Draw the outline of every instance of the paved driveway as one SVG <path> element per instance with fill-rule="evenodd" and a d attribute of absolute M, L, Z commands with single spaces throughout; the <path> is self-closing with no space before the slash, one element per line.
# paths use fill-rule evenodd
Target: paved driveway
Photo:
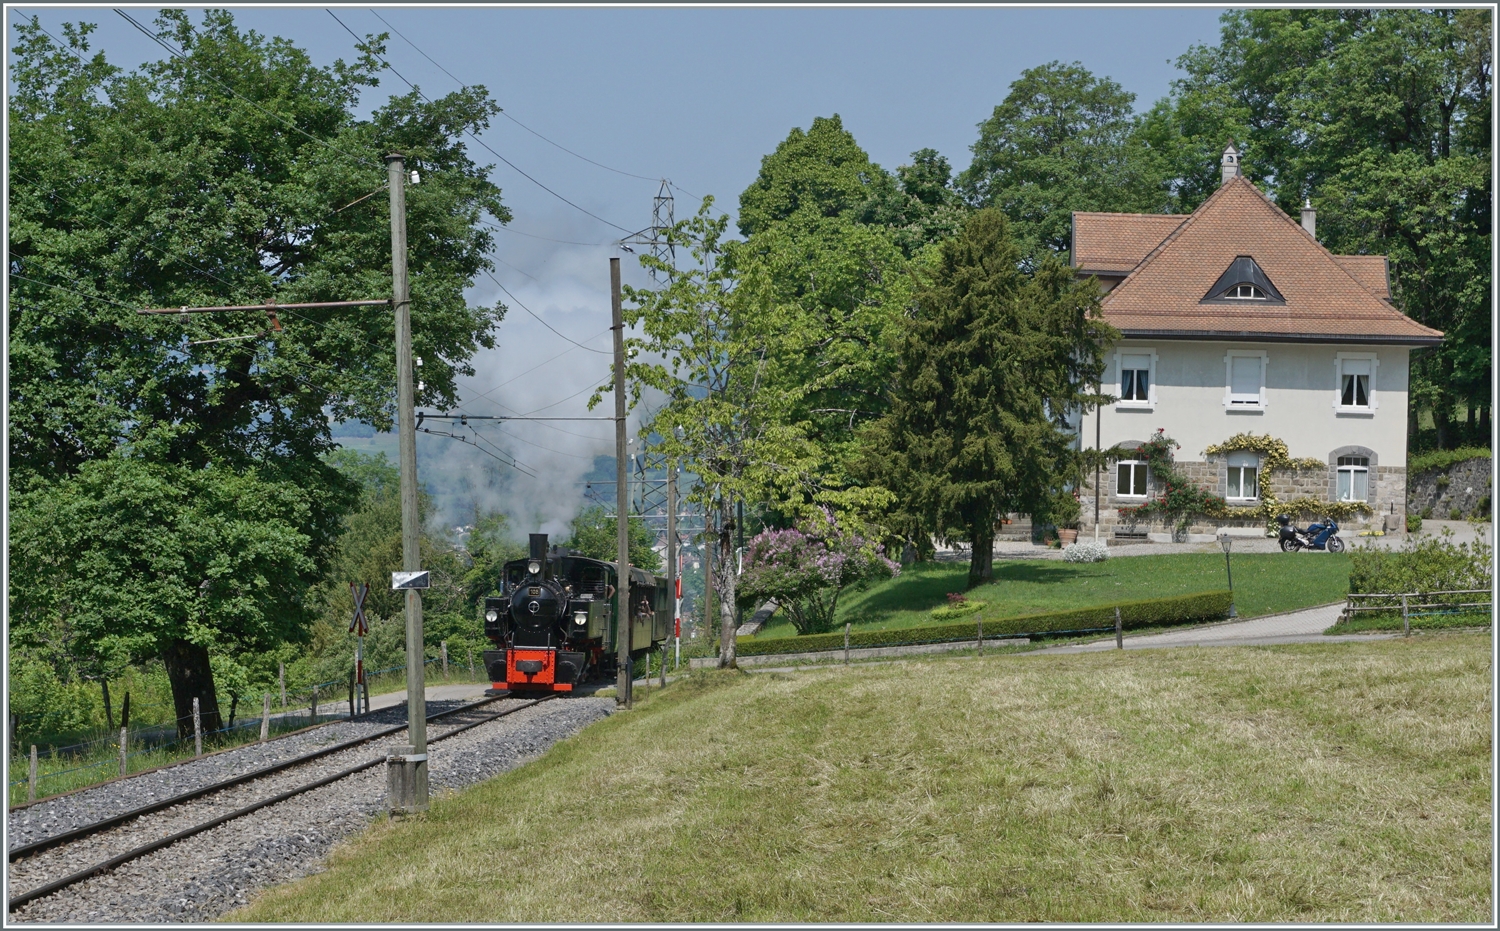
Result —
<path fill-rule="evenodd" d="M 1123 640 L 1124 649 L 1142 649 L 1187 646 L 1236 646 L 1312 642 L 1366 641 L 1391 638 L 1396 634 L 1357 634 L 1326 636 L 1321 633 L 1337 620 L 1344 603 L 1339 603 L 1246 620 L 1238 620 L 1156 634 L 1125 636 Z M 1017 655 L 1093 652 L 1117 648 L 1113 636 L 1107 639 L 1089 643 L 1056 646 Z"/>

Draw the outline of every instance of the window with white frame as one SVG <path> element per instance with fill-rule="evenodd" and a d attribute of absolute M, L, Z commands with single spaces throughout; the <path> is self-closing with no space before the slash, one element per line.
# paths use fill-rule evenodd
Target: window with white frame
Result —
<path fill-rule="evenodd" d="M 1338 392 L 1334 405 L 1339 411 L 1354 412 L 1370 412 L 1376 409 L 1375 384 L 1377 359 L 1374 353 L 1337 353 L 1335 361 Z"/>
<path fill-rule="evenodd" d="M 1116 356 L 1119 374 L 1119 403 L 1123 405 L 1151 405 L 1154 401 L 1154 380 L 1155 352 L 1147 351 L 1118 352 Z"/>
<path fill-rule="evenodd" d="M 1357 501 L 1368 501 L 1369 458 L 1364 456 L 1338 456 L 1337 461 L 1337 499 L 1342 502 Z"/>
<path fill-rule="evenodd" d="M 1224 402 L 1228 409 L 1260 409 L 1266 404 L 1265 379 L 1267 358 L 1266 353 L 1259 351 L 1230 351 L 1226 356 L 1226 388 Z"/>
<path fill-rule="evenodd" d="M 1134 497 L 1145 498 L 1148 493 L 1148 465 L 1145 461 L 1128 460 L 1117 462 L 1117 497 Z"/>
<path fill-rule="evenodd" d="M 1229 454 L 1227 462 L 1227 475 L 1226 498 L 1232 500 L 1250 500 L 1257 499 L 1259 495 L 1258 478 L 1260 463 L 1259 454 L 1251 452 L 1237 452 Z"/>

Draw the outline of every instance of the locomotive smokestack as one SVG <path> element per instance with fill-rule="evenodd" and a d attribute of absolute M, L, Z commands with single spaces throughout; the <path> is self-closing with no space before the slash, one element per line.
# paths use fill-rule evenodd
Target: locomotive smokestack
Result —
<path fill-rule="evenodd" d="M 548 545 L 548 535 L 544 533 L 531 533 L 529 537 L 531 559 L 545 559 L 547 555 Z"/>

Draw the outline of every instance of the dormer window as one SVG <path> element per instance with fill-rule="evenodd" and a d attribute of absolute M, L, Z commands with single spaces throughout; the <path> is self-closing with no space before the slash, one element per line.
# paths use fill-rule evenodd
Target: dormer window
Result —
<path fill-rule="evenodd" d="M 1243 255 L 1236 257 L 1229 267 L 1223 272 L 1202 300 L 1205 304 L 1232 301 L 1259 301 L 1278 304 L 1286 303 L 1282 296 L 1252 257 Z"/>

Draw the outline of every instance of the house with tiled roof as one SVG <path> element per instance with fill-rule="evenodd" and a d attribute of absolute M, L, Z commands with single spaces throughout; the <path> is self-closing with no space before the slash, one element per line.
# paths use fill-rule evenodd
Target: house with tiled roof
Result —
<path fill-rule="evenodd" d="M 1409 319 L 1392 304 L 1386 257 L 1333 255 L 1316 240 L 1316 214 L 1309 203 L 1295 221 L 1240 173 L 1239 154 L 1232 142 L 1222 155 L 1222 185 L 1189 216 L 1074 212 L 1071 261 L 1078 275 L 1099 281 L 1103 317 L 1122 333 L 1108 355 L 1103 390 L 1118 400 L 1080 418 L 1080 447 L 1135 449 L 1160 429 L 1177 442 L 1177 474 L 1224 498 L 1231 507 L 1257 507 L 1268 485 L 1275 500 L 1363 502 L 1369 509 L 1354 522 L 1404 528 L 1409 356 L 1414 349 L 1439 345 L 1443 334 Z M 1126 456 L 1086 482 L 1080 494 L 1085 532 L 1128 537 L 1168 532 L 1129 515 L 1161 490 L 1146 464 Z M 1266 474 L 1267 453 L 1251 449 L 1212 453 L 1211 449 L 1242 433 L 1281 440 L 1300 467 Z M 1228 527 L 1250 535 L 1262 532 L 1262 520 L 1214 521 L 1198 518 L 1191 530 L 1207 534 Z"/>

